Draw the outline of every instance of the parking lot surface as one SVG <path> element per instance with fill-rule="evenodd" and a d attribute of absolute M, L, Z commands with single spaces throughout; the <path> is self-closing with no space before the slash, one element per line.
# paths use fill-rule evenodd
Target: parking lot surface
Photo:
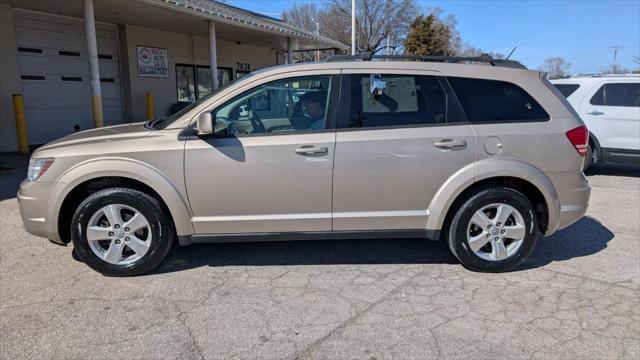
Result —
<path fill-rule="evenodd" d="M 71 247 L 60 247 L 25 233 L 19 216 L 15 192 L 26 171 L 24 157 L 0 156 L 0 359 L 13 358 L 149 358 L 214 359 L 225 358 L 378 359 L 389 358 L 560 359 L 583 358 L 640 358 L 640 169 L 610 166 L 594 171 L 588 176 L 593 189 L 589 214 L 573 226 L 540 241 L 531 258 L 514 272 L 501 274 L 472 273 L 458 264 L 443 243 L 404 239 L 199 245 L 173 249 L 166 261 L 152 274 L 131 278 L 106 278 L 71 258 Z"/>

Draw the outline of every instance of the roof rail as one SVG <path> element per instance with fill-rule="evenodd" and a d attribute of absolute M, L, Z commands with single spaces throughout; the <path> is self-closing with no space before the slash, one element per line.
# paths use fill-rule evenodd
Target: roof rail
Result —
<path fill-rule="evenodd" d="M 334 55 L 324 60 L 327 62 L 358 61 L 384 60 L 399 61 L 412 61 L 435 62 L 457 63 L 462 62 L 473 62 L 486 63 L 495 66 L 524 69 L 528 69 L 523 65 L 515 60 L 494 59 L 488 54 L 483 54 L 479 56 L 467 57 L 445 56 L 433 56 L 411 55 L 373 55 L 369 52 L 363 52 L 355 55 Z"/>

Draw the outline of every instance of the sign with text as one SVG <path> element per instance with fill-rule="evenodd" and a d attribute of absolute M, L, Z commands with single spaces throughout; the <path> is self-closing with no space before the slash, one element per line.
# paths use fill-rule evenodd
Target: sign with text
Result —
<path fill-rule="evenodd" d="M 160 77 L 165 78 L 169 76 L 168 53 L 168 49 L 142 46 L 137 46 L 138 70 L 138 76 L 143 77 Z"/>

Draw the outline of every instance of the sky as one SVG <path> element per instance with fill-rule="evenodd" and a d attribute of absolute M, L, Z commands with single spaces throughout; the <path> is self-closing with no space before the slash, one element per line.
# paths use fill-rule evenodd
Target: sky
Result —
<path fill-rule="evenodd" d="M 640 55 L 640 0 L 620 0 L 598 1 L 571 0 L 551 1 L 543 0 L 533 1 L 438 0 L 415 0 L 424 12 L 430 7 L 441 7 L 444 11 L 444 16 L 451 14 L 457 18 L 457 28 L 463 40 L 473 46 L 488 52 L 493 51 L 507 54 L 517 46 L 512 58 L 520 61 L 528 67 L 534 69 L 541 65 L 546 57 L 561 56 L 571 63 L 572 74 L 594 73 L 607 68 L 613 61 L 613 46 L 620 46 L 618 53 L 618 63 L 623 67 L 637 70 L 640 66 L 632 61 L 632 57 Z M 307 2 L 317 2 L 321 5 L 321 0 L 226 0 L 229 4 L 267 15 L 279 18 L 281 13 L 293 4 Z"/>

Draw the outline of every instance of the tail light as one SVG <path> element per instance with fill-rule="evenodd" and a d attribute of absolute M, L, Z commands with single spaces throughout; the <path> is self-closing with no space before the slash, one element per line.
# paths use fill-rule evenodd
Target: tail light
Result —
<path fill-rule="evenodd" d="M 588 130 L 586 126 L 581 126 L 576 128 L 575 128 L 566 132 L 567 137 L 576 150 L 580 156 L 585 156 L 587 152 L 589 134 Z"/>

